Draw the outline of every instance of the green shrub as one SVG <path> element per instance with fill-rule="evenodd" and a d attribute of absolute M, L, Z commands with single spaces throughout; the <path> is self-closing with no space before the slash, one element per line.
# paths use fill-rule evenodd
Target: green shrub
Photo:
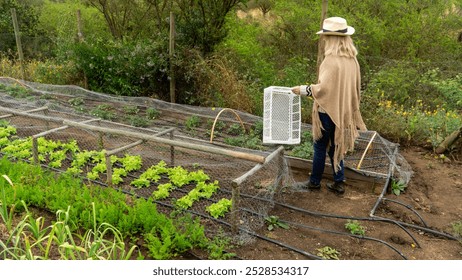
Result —
<path fill-rule="evenodd" d="M 168 84 L 167 58 L 164 43 L 148 41 L 131 42 L 133 41 L 120 42 L 96 40 L 91 42 L 86 42 L 74 44 L 71 50 L 69 59 L 76 65 L 77 69 L 83 72 L 88 80 L 88 84 L 91 90 L 119 95 L 130 96 L 135 96 L 152 95 L 152 92 L 162 93 L 162 91 Z"/>

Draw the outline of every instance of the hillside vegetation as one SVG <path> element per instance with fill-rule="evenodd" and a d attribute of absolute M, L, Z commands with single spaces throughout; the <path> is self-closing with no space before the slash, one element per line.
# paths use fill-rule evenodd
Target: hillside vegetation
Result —
<path fill-rule="evenodd" d="M 204 0 L 191 1 L 181 0 L 100 1 L 96 0 L 49 0 L 37 1 L 1 0 L 0 23 L 0 75 L 52 84 L 76 84 L 91 90 L 119 95 L 146 96 L 170 101 L 169 86 L 173 70 L 176 86 L 176 102 L 201 106 L 227 107 L 261 115 L 263 88 L 273 85 L 290 86 L 316 82 L 316 73 L 318 37 L 315 33 L 320 29 L 321 1 L 309 0 L 255 0 L 251 1 L 235 0 L 220 1 Z M 461 113 L 462 109 L 462 2 L 458 0 L 399 0 L 377 1 L 329 0 L 328 16 L 342 16 L 357 30 L 353 37 L 358 49 L 363 78 L 363 113 L 369 130 L 375 130 L 392 141 L 436 147 L 444 138 L 462 125 Z M 18 59 L 11 13 L 11 8 L 15 8 L 18 18 L 25 60 L 23 77 Z M 175 51 L 173 57 L 169 55 L 169 27 L 171 14 L 175 20 Z M 304 100 L 303 120 L 310 123 L 310 100 Z M 80 12 L 80 26 L 76 12 Z"/>

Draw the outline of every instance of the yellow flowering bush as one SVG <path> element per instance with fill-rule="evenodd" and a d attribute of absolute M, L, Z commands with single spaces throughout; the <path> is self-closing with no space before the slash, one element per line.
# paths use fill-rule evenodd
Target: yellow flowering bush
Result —
<path fill-rule="evenodd" d="M 444 139 L 447 136 L 462 126 L 462 118 L 459 112 L 452 109 L 448 109 L 443 105 L 437 105 L 432 109 L 422 100 L 416 100 L 414 105 L 408 108 L 386 99 L 382 91 L 381 97 L 374 104 L 374 99 L 370 97 L 369 103 L 366 107 L 365 117 L 369 129 L 376 130 L 394 140 L 394 141 L 430 145 L 434 148 L 438 146 Z"/>

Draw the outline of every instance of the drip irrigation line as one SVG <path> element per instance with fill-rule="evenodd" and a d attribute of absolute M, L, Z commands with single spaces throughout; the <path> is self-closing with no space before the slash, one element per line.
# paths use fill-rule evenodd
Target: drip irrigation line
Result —
<path fill-rule="evenodd" d="M 298 223 L 285 220 L 279 220 L 282 222 L 293 225 L 297 227 L 300 227 L 313 230 L 336 235 L 340 235 L 347 236 L 359 239 L 374 241 L 381 243 L 388 247 L 400 255 L 403 259 L 407 260 L 407 257 L 401 252 L 390 244 L 382 240 L 376 238 L 358 235 L 342 232 L 324 229 L 313 227 L 306 225 Z M 254 215 L 264 217 L 258 213 L 257 213 L 245 208 L 242 209 Z"/>
<path fill-rule="evenodd" d="M 275 203 L 278 205 L 284 207 L 304 213 L 309 214 L 314 216 L 323 217 L 342 219 L 358 220 L 367 221 L 376 221 L 393 223 L 399 227 L 409 235 L 412 240 L 416 243 L 416 245 L 420 247 L 419 243 L 409 231 L 398 222 L 390 219 L 383 219 L 379 217 L 361 217 L 347 216 L 332 214 L 322 213 L 308 210 L 290 205 L 277 202 Z"/>
<path fill-rule="evenodd" d="M 385 194 L 390 183 L 392 174 L 392 165 L 390 165 L 389 170 L 386 181 L 383 188 L 372 209 L 370 212 L 369 216 L 374 216 L 375 212 L 377 209 Z"/>
<path fill-rule="evenodd" d="M 240 230 L 245 232 L 246 233 L 254 236 L 259 238 L 263 240 L 280 246 L 291 250 L 298 253 L 311 259 L 318 260 L 322 260 L 324 259 L 320 257 L 294 247 L 277 240 L 269 238 L 265 236 L 260 235 L 256 233 L 251 232 L 247 230 L 240 228 Z"/>
<path fill-rule="evenodd" d="M 414 210 L 412 206 L 399 201 L 388 198 L 384 198 L 381 200 L 385 201 L 389 201 L 405 207 L 406 208 L 412 211 L 420 220 L 427 229 L 429 227 L 422 217 L 418 212 Z"/>
<path fill-rule="evenodd" d="M 370 221 L 379 221 L 392 223 L 396 225 L 406 232 L 418 247 L 420 247 L 419 243 L 413 235 L 404 227 L 397 221 L 389 219 L 382 219 L 378 217 L 361 217 L 347 216 L 332 214 L 323 213 L 312 211 L 294 206 L 271 200 L 253 196 L 242 194 L 240 195 L 242 196 L 254 199 L 259 200 L 277 205 L 300 212 L 315 216 L 332 218 L 345 219 L 357 220 Z"/>
<path fill-rule="evenodd" d="M 417 230 L 423 231 L 434 235 L 443 237 L 451 240 L 460 241 L 462 242 L 462 239 L 454 236 L 447 233 L 431 229 L 432 228 L 423 227 L 416 225 L 398 221 L 378 216 L 371 216 L 374 218 L 379 219 L 385 221 L 391 221 L 399 224 L 405 227 L 408 227 L 413 228 Z"/>
<path fill-rule="evenodd" d="M 322 229 L 314 227 L 307 226 L 302 224 L 299 224 L 292 222 L 281 220 L 284 222 L 305 228 L 320 231 L 331 234 L 347 236 L 363 240 L 366 240 L 378 242 L 388 247 L 400 255 L 403 259 L 407 260 L 408 258 L 400 251 L 396 248 L 394 247 L 390 244 L 383 240 L 371 237 L 352 234 L 341 232 Z"/>

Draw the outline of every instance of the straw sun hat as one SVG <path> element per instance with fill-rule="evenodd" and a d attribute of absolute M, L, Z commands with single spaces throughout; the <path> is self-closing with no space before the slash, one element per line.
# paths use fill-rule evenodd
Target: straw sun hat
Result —
<path fill-rule="evenodd" d="M 340 17 L 329 17 L 331 18 L 327 18 L 323 21 L 323 25 L 322 30 L 321 30 L 315 34 L 344 36 L 352 35 L 355 31 L 356 30 L 352 27 L 347 25 L 347 23 L 345 19 Z"/>

